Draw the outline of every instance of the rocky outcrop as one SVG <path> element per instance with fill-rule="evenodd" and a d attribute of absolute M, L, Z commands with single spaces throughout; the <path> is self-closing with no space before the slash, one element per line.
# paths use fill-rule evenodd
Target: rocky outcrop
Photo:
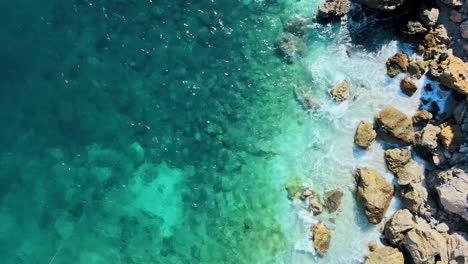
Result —
<path fill-rule="evenodd" d="M 373 124 L 367 121 L 361 121 L 357 128 L 354 138 L 354 141 L 356 145 L 364 149 L 368 149 L 372 144 L 375 140 L 377 134 L 375 130 L 374 129 Z"/>
<path fill-rule="evenodd" d="M 392 245 L 396 245 L 405 238 L 406 233 L 414 228 L 415 224 L 415 220 L 409 210 L 405 209 L 401 209 L 396 211 L 388 221 L 385 225 L 384 232 L 386 238 Z"/>
<path fill-rule="evenodd" d="M 303 40 L 297 36 L 287 32 L 281 34 L 276 43 L 276 49 L 279 55 L 285 58 L 288 63 L 293 63 L 297 60 L 306 55 L 307 51 L 307 47 Z"/>
<path fill-rule="evenodd" d="M 401 200 L 404 206 L 412 212 L 416 214 L 419 214 L 422 206 L 427 202 L 428 194 L 425 188 L 421 186 L 417 185 L 409 185 L 407 186 L 401 190 L 400 195 Z"/>
<path fill-rule="evenodd" d="M 386 107 L 377 114 L 375 118 L 375 122 L 377 129 L 378 135 L 383 139 L 391 143 L 402 145 L 411 145 L 414 141 L 414 133 L 412 121 L 409 117 L 400 111 L 393 107 Z"/>
<path fill-rule="evenodd" d="M 417 127 L 421 127 L 426 126 L 433 117 L 432 113 L 426 110 L 422 110 L 415 113 L 412 118 L 413 126 Z"/>
<path fill-rule="evenodd" d="M 355 173 L 355 177 L 357 185 L 357 197 L 364 207 L 365 213 L 370 223 L 376 224 L 381 222 L 388 208 L 393 197 L 394 189 L 393 185 L 388 182 L 373 169 L 364 167 L 356 169 Z"/>
<path fill-rule="evenodd" d="M 320 21 L 327 22 L 338 20 L 345 15 L 349 13 L 351 4 L 349 0 L 327 0 L 319 6 L 318 13 L 318 18 Z"/>
<path fill-rule="evenodd" d="M 404 264 L 404 257 L 402 253 L 396 248 L 389 247 L 385 247 L 383 248 L 377 249 L 374 251 L 369 253 L 364 263 L 367 264 L 390 264 L 388 263 L 397 264 Z"/>
<path fill-rule="evenodd" d="M 402 51 L 400 51 L 388 59 L 386 63 L 388 76 L 393 77 L 397 75 L 402 72 L 407 72 L 408 68 L 408 62 L 409 64 L 408 56 Z"/>
<path fill-rule="evenodd" d="M 328 250 L 330 245 L 331 237 L 331 233 L 329 229 L 320 221 L 312 226 L 312 232 L 313 236 L 312 238 L 315 250 L 319 256 L 324 256 L 325 254 Z"/>
<path fill-rule="evenodd" d="M 351 0 L 354 2 L 362 4 L 371 8 L 377 9 L 391 11 L 389 10 L 394 10 L 405 2 L 405 0 L 391 0 L 393 1 L 385 0 Z"/>
<path fill-rule="evenodd" d="M 432 229 L 426 222 L 422 221 L 418 221 L 418 222 L 411 231 L 409 231 L 401 243 L 411 256 L 414 264 L 434 264 L 438 261 L 443 261 L 443 263 L 448 263 L 447 246 L 446 241 L 443 235 L 436 231 Z"/>
<path fill-rule="evenodd" d="M 348 99 L 349 95 L 349 91 L 348 90 L 349 86 L 347 81 L 342 81 L 333 88 L 330 92 L 331 96 L 338 102 L 342 102 Z"/>
<path fill-rule="evenodd" d="M 408 76 L 405 76 L 402 80 L 400 86 L 401 91 L 406 95 L 411 97 L 416 92 L 418 88 L 415 82 L 411 80 Z"/>
<path fill-rule="evenodd" d="M 343 196 L 343 192 L 340 190 L 334 190 L 326 193 L 325 194 L 325 203 L 324 205 L 326 209 L 327 209 L 329 213 L 333 213 L 333 212 L 337 211 L 341 204 L 341 201 Z"/>

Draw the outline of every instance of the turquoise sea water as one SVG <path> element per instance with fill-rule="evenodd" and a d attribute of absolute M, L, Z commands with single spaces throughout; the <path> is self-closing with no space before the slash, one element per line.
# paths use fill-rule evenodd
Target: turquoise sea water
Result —
<path fill-rule="evenodd" d="M 367 242 L 378 237 L 375 227 L 369 226 L 356 206 L 353 196 L 351 170 L 357 164 L 372 164 L 389 177 L 382 160 L 372 158 L 383 152 L 379 145 L 366 154 L 352 148 L 352 134 L 360 119 L 369 118 L 390 101 L 409 113 L 416 108 L 397 92 L 399 81 L 386 79 L 384 61 L 402 45 L 381 33 L 375 42 L 369 35 L 383 31 L 353 30 L 353 25 L 345 22 L 332 25 L 311 24 L 307 40 L 309 55 L 297 64 L 287 64 L 275 55 L 273 48 L 285 20 L 298 13 L 312 17 L 320 1 L 254 0 L 208 0 L 204 1 L 162 0 L 63 0 L 27 1 L 0 1 L 1 56 L 0 73 L 0 178 L 0 254 L 3 263 L 53 264 L 68 263 L 350 263 L 363 261 Z M 320 193 L 340 187 L 345 193 L 342 209 L 335 215 L 309 216 L 301 205 L 287 200 L 284 183 L 297 177 Z M 334 239 L 329 253 L 323 260 L 315 256 L 307 228 L 320 218 L 333 229 Z M 351 83 L 353 100 L 340 105 L 333 103 L 326 92 L 333 84 L 346 78 Z M 316 96 L 320 109 L 317 113 L 305 113 L 294 97 L 293 90 L 298 87 L 309 90 Z"/>

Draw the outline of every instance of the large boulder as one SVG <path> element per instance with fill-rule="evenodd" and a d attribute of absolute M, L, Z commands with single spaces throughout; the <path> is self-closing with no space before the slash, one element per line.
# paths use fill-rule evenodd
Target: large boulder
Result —
<path fill-rule="evenodd" d="M 438 261 L 442 261 L 444 263 L 448 263 L 447 246 L 446 241 L 443 235 L 438 232 L 430 227 L 425 221 L 418 221 L 414 228 L 408 232 L 402 242 L 403 247 L 408 251 L 412 259 L 415 264 L 434 264 Z"/>
<path fill-rule="evenodd" d="M 468 238 L 468 234 L 464 233 L 453 233 L 447 237 L 448 256 L 450 260 L 451 261 L 455 261 L 453 262 L 458 264 L 458 263 L 462 264 L 468 263 L 468 244 L 467 240 Z"/>
<path fill-rule="evenodd" d="M 349 85 L 347 81 L 343 81 L 339 83 L 330 91 L 331 96 L 338 102 L 342 102 L 348 99 L 349 95 L 349 90 L 348 92 L 349 86 Z"/>
<path fill-rule="evenodd" d="M 318 19 L 322 21 L 327 22 L 331 21 L 338 20 L 343 16 L 349 13 L 351 4 L 349 0 L 327 0 L 319 6 L 318 13 Z"/>
<path fill-rule="evenodd" d="M 357 168 L 355 172 L 355 177 L 357 185 L 357 197 L 364 207 L 365 213 L 370 223 L 377 224 L 382 221 L 393 197 L 394 191 L 394 186 L 381 176 L 379 175 L 377 171 L 371 168 L 362 167 L 364 168 Z"/>
<path fill-rule="evenodd" d="M 388 169 L 395 174 L 396 174 L 407 164 L 412 160 L 411 153 L 412 152 L 408 149 L 401 149 L 395 148 L 397 149 L 389 149 L 384 152 L 384 155 L 387 166 Z"/>
<path fill-rule="evenodd" d="M 452 170 L 452 173 L 449 174 L 448 179 L 442 179 L 442 183 L 435 188 L 440 198 L 440 202 L 443 206 L 446 211 L 457 214 L 464 218 L 468 222 L 468 175 L 466 171 L 457 169 L 458 170 Z"/>
<path fill-rule="evenodd" d="M 312 238 L 315 250 L 319 256 L 324 256 L 328 249 L 329 249 L 331 238 L 331 233 L 329 229 L 320 221 L 312 226 L 312 230 L 313 238 Z"/>
<path fill-rule="evenodd" d="M 356 0 L 351 0 L 354 2 L 362 4 L 371 8 L 390 11 L 394 10 L 401 5 L 407 1 L 405 0 Z"/>
<path fill-rule="evenodd" d="M 370 252 L 365 261 L 364 264 L 390 264 L 388 263 L 395 264 L 404 264 L 404 257 L 402 253 L 396 248 L 388 247 L 383 247 L 385 248 L 376 249 L 375 251 L 371 252 Z"/>
<path fill-rule="evenodd" d="M 281 34 L 276 43 L 276 47 L 277 53 L 281 56 L 285 58 L 288 63 L 293 63 L 297 60 L 306 55 L 307 51 L 307 47 L 304 41 L 300 37 L 288 32 L 286 32 Z"/>
<path fill-rule="evenodd" d="M 388 77 L 389 76 L 393 78 L 401 72 L 407 72 L 409 60 L 407 55 L 402 51 L 400 51 L 388 59 L 386 63 Z"/>
<path fill-rule="evenodd" d="M 326 209 L 327 209 L 329 213 L 333 213 L 333 212 L 337 211 L 341 204 L 342 196 L 343 198 L 343 193 L 342 191 L 337 189 L 338 190 L 333 190 L 325 193 L 325 203 L 324 205 Z"/>
<path fill-rule="evenodd" d="M 416 224 L 415 219 L 409 210 L 405 209 L 401 209 L 396 211 L 388 221 L 385 225 L 384 232 L 386 238 L 392 245 L 396 245 L 400 242 L 405 238 L 406 233 L 414 228 Z"/>
<path fill-rule="evenodd" d="M 421 209 L 422 206 L 427 202 L 428 194 L 425 188 L 419 185 L 413 185 L 411 184 L 402 189 L 400 193 L 400 197 L 402 202 L 404 206 L 412 212 L 416 214 L 420 213 Z"/>
<path fill-rule="evenodd" d="M 375 118 L 375 122 L 377 129 L 378 135 L 383 139 L 391 143 L 402 145 L 411 145 L 414 141 L 414 133 L 412 121 L 408 116 L 397 109 L 393 107 L 386 107 L 377 114 Z"/>
<path fill-rule="evenodd" d="M 357 128 L 354 139 L 355 144 L 360 147 L 364 149 L 368 149 L 371 146 L 375 139 L 377 134 L 375 130 L 374 129 L 373 124 L 367 121 L 361 121 Z"/>

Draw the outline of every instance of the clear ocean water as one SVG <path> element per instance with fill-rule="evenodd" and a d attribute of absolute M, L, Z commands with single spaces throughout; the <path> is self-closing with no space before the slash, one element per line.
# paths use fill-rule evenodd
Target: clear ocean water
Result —
<path fill-rule="evenodd" d="M 378 226 L 370 226 L 354 200 L 352 170 L 357 165 L 371 165 L 392 181 L 383 164 L 382 148 L 376 143 L 369 152 L 356 151 L 352 142 L 354 130 L 361 119 L 370 119 L 382 107 L 391 104 L 410 114 L 417 109 L 417 100 L 404 97 L 398 91 L 399 79 L 391 80 L 385 76 L 385 60 L 400 48 L 411 49 L 391 37 L 384 27 L 365 20 L 354 22 L 344 20 L 332 25 L 311 24 L 307 38 L 309 54 L 296 64 L 287 64 L 275 55 L 273 47 L 285 21 L 295 14 L 314 17 L 319 0 L 89 0 L 0 1 L 0 41 L 3 46 L 0 52 L 0 256 L 4 264 L 121 263 L 357 263 L 363 261 L 369 241 L 378 238 Z M 343 204 L 337 214 L 312 217 L 299 203 L 288 201 L 284 184 L 294 178 L 321 193 L 338 188 L 344 191 Z M 329 253 L 323 259 L 316 256 L 310 239 L 309 226 L 321 219 L 332 229 L 333 237 Z M 352 99 L 342 104 L 335 104 L 327 94 L 328 89 L 345 78 L 350 83 Z M 313 94 L 319 106 L 317 112 L 306 112 L 295 99 L 293 91 L 299 88 Z"/>

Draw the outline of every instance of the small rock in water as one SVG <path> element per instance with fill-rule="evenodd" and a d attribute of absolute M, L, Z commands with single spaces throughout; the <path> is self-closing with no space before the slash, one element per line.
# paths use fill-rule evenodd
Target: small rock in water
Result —
<path fill-rule="evenodd" d="M 368 243 L 368 248 L 370 252 L 371 252 L 375 251 L 378 247 L 377 242 L 373 241 L 372 241 Z"/>
<path fill-rule="evenodd" d="M 370 252 L 367 258 L 364 263 L 365 264 L 404 264 L 404 257 L 402 253 L 396 248 L 388 247 L 383 247 L 385 248 L 377 249 L 372 252 Z"/>
<path fill-rule="evenodd" d="M 418 88 L 415 82 L 411 80 L 408 76 L 406 76 L 402 79 L 400 87 L 402 92 L 406 95 L 411 97 L 416 92 Z"/>
<path fill-rule="evenodd" d="M 314 195 L 314 192 L 308 188 L 306 188 L 302 193 L 300 197 L 302 201 L 303 200 L 304 200 L 308 198 L 309 197 Z"/>
<path fill-rule="evenodd" d="M 331 234 L 330 230 L 326 227 L 322 221 L 321 221 L 316 224 L 313 225 L 312 229 L 313 237 L 313 241 L 314 247 L 316 251 L 319 256 L 324 256 L 327 251 L 328 251 L 330 244 L 331 238 Z"/>
<path fill-rule="evenodd" d="M 342 102 L 348 99 L 349 95 L 348 86 L 349 88 L 348 82 L 346 81 L 342 81 L 333 88 L 330 92 L 331 96 L 338 102 Z"/>
<path fill-rule="evenodd" d="M 340 190 L 334 190 L 326 193 L 325 194 L 325 207 L 328 211 L 330 213 L 337 211 L 341 204 L 341 200 L 343 196 L 343 192 Z"/>
<path fill-rule="evenodd" d="M 408 56 L 402 51 L 400 51 L 388 59 L 386 63 L 387 71 L 388 76 L 393 77 L 397 75 L 401 72 L 407 72 L 408 68 L 408 62 L 409 64 Z"/>
<path fill-rule="evenodd" d="M 386 141 L 397 144 L 402 145 L 411 145 L 414 141 L 414 133 L 413 129 L 412 120 L 408 116 L 397 109 L 393 107 L 386 107 L 377 114 L 375 118 L 375 122 L 379 136 Z"/>
<path fill-rule="evenodd" d="M 373 124 L 367 121 L 361 121 L 357 128 L 354 139 L 354 143 L 358 146 L 364 149 L 368 149 L 372 144 L 375 140 L 377 134 L 375 130 L 374 129 Z"/>
<path fill-rule="evenodd" d="M 357 184 L 357 197 L 364 207 L 365 213 L 370 223 L 377 224 L 381 222 L 389 206 L 394 194 L 394 188 L 392 184 L 386 181 L 386 179 L 379 175 L 377 171 L 373 169 L 364 167 L 356 169 L 355 176 Z"/>

